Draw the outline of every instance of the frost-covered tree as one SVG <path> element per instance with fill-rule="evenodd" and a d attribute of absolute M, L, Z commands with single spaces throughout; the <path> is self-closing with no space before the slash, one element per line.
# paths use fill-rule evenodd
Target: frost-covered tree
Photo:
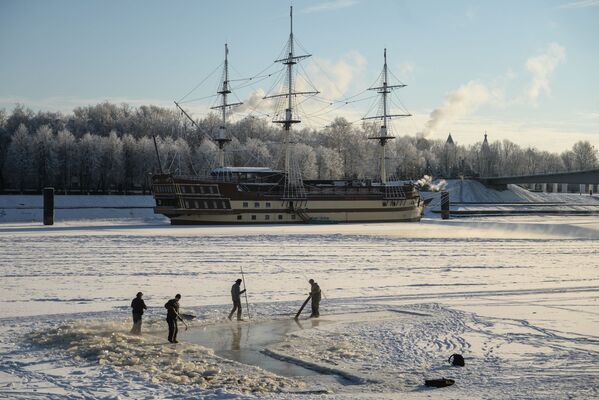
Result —
<path fill-rule="evenodd" d="M 257 138 L 249 138 L 243 147 L 248 156 L 247 165 L 259 166 L 268 165 L 271 161 L 271 152 L 267 145 L 261 140 Z"/>
<path fill-rule="evenodd" d="M 61 130 L 56 137 L 56 169 L 55 174 L 57 177 L 57 181 L 65 193 L 71 189 L 71 185 L 73 173 L 77 171 L 77 158 L 76 154 L 77 150 L 76 140 L 73 134 L 67 130 Z"/>
<path fill-rule="evenodd" d="M 594 168 L 597 164 L 597 150 L 592 146 L 590 142 L 586 141 L 579 141 L 572 146 L 572 151 L 574 158 L 574 168 L 577 170 L 584 170 Z"/>
<path fill-rule="evenodd" d="M 196 173 L 203 175 L 207 175 L 216 165 L 217 159 L 217 146 L 212 141 L 208 140 L 204 140 L 195 150 L 192 156 L 194 169 Z"/>
<path fill-rule="evenodd" d="M 299 168 L 304 179 L 315 179 L 317 175 L 316 156 L 314 150 L 308 145 L 301 143 L 297 143 L 293 145 L 293 152 L 295 161 Z"/>
<path fill-rule="evenodd" d="M 100 161 L 101 155 L 101 148 L 100 137 L 86 133 L 80 140 L 78 144 L 78 153 L 79 175 L 81 191 L 88 192 L 98 190 L 99 185 L 100 169 L 101 165 Z"/>
<path fill-rule="evenodd" d="M 33 159 L 33 166 L 37 180 L 37 187 L 40 191 L 44 186 L 50 186 L 54 184 L 54 175 L 56 167 L 56 139 L 54 134 L 49 126 L 43 124 L 36 132 L 33 141 L 32 151 Z"/>
<path fill-rule="evenodd" d="M 138 175 L 134 181 L 138 182 L 141 186 L 144 195 L 149 190 L 150 186 L 149 174 L 159 172 L 158 164 L 153 139 L 147 136 L 145 137 L 141 137 L 138 142 L 138 147 L 140 164 L 140 168 L 138 171 Z"/>
<path fill-rule="evenodd" d="M 11 133 L 6 129 L 7 119 L 7 114 L 5 109 L 0 109 L 0 191 L 4 190 L 5 184 L 4 175 L 3 173 L 9 145 L 10 145 L 11 137 L 10 139 Z"/>
<path fill-rule="evenodd" d="M 104 102 L 96 105 L 78 107 L 70 114 L 41 111 L 36 112 L 19 105 L 8 113 L 0 110 L 0 188 L 34 188 L 53 183 L 64 189 L 79 184 L 83 191 L 149 189 L 149 172 L 159 171 L 151 135 L 157 136 L 160 156 L 164 169 L 177 173 L 207 173 L 216 166 L 217 148 L 210 138 L 215 136 L 221 125 L 220 115 L 212 114 L 196 120 L 201 129 L 196 128 L 176 110 L 154 106 L 134 106 Z M 456 143 L 450 155 L 444 141 L 421 137 L 404 136 L 388 143 L 386 149 L 388 173 L 400 179 L 414 179 L 426 174 L 440 176 L 462 174 L 470 176 L 480 173 L 483 159 L 486 173 L 490 175 L 518 175 L 553 171 L 587 169 L 597 166 L 597 150 L 588 142 L 579 142 L 573 148 L 558 155 L 520 146 L 507 140 L 487 143 L 483 157 L 481 143 L 465 146 Z M 353 124 L 342 118 L 338 118 L 322 129 L 294 127 L 291 140 L 299 151 L 297 157 L 309 177 L 379 178 L 380 146 L 367 138 L 378 135 L 380 126 L 374 123 Z M 232 118 L 226 130 L 232 140 L 226 147 L 225 165 L 234 166 L 270 166 L 281 169 L 282 129 L 266 119 L 247 117 L 237 121 Z M 12 149 L 21 148 L 25 135 L 15 135 L 21 124 L 29 131 L 29 152 L 20 152 L 28 156 L 29 174 L 16 171 L 13 165 L 8 165 L 9 148 L 13 139 L 18 141 Z M 460 132 L 454 132 L 454 139 L 459 140 Z M 306 163 L 313 158 L 314 165 Z"/>
<path fill-rule="evenodd" d="M 118 136 L 114 130 L 106 137 L 102 137 L 99 142 L 100 158 L 100 188 L 103 192 L 115 190 L 119 190 L 122 188 L 123 168 L 123 145 L 122 141 Z"/>
<path fill-rule="evenodd" d="M 123 182 L 123 190 L 125 194 L 134 186 L 136 179 L 139 175 L 139 170 L 141 169 L 140 154 L 141 152 L 138 148 L 138 142 L 131 134 L 125 134 L 122 138 L 122 150 Z"/>
<path fill-rule="evenodd" d="M 560 154 L 561 159 L 563 164 L 566 171 L 571 171 L 575 169 L 575 157 L 574 153 L 570 150 L 566 150 Z"/>
<path fill-rule="evenodd" d="M 33 170 L 32 160 L 33 160 L 32 154 L 33 140 L 25 125 L 21 124 L 12 136 L 10 144 L 7 153 L 7 159 L 4 166 L 5 173 L 13 187 L 18 189 L 21 194 L 30 183 L 30 177 Z"/>
<path fill-rule="evenodd" d="M 340 179 L 343 175 L 343 161 L 340 154 L 333 149 L 321 145 L 316 147 L 315 151 L 317 170 L 317 179 Z"/>

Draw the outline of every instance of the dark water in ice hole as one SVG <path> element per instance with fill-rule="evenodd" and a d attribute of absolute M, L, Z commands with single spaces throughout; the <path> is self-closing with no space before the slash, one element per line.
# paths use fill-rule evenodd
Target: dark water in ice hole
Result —
<path fill-rule="evenodd" d="M 180 331 L 180 338 L 185 341 L 212 348 L 217 355 L 242 363 L 256 366 L 282 376 L 295 377 L 321 375 L 320 373 L 289 362 L 278 360 L 261 353 L 264 348 L 283 341 L 286 334 L 299 330 L 313 328 L 324 322 L 317 320 L 304 320 L 296 321 L 290 318 L 289 320 L 275 320 L 256 322 L 238 321 L 192 328 L 187 331 Z"/>

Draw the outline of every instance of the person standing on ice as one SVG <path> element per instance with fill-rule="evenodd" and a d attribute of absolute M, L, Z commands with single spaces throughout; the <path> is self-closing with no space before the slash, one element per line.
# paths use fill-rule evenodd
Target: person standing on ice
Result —
<path fill-rule="evenodd" d="M 142 320 L 142 316 L 147 307 L 143 299 L 142 300 L 143 292 L 138 292 L 136 296 L 131 303 L 133 322 L 133 326 L 131 330 L 131 334 L 141 335 Z"/>
<path fill-rule="evenodd" d="M 311 302 L 312 312 L 309 318 L 317 318 L 320 316 L 319 311 L 319 306 L 321 298 L 321 290 L 318 284 L 312 279 L 310 279 L 309 282 L 311 286 L 310 297 L 311 295 Z"/>
<path fill-rule="evenodd" d="M 178 327 L 177 321 L 179 320 L 183 322 L 179 314 L 179 301 L 181 298 L 181 294 L 176 294 L 175 298 L 170 300 L 164 305 L 167 310 L 167 316 L 166 320 L 168 324 L 169 331 L 168 336 L 168 341 L 171 343 L 178 343 L 177 339 Z"/>
<path fill-rule="evenodd" d="M 241 294 L 245 293 L 246 289 L 242 290 L 241 291 L 240 286 L 242 282 L 242 279 L 237 279 L 235 283 L 233 284 L 231 289 L 231 293 L 233 304 L 233 308 L 230 313 L 228 317 L 229 320 L 233 320 L 232 319 L 233 314 L 237 311 L 237 320 L 241 322 L 242 318 Z"/>

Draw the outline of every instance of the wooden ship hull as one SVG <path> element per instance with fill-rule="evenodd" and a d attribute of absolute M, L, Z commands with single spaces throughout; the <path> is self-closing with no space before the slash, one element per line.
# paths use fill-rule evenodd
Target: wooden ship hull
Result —
<path fill-rule="evenodd" d="M 424 209 L 425 203 L 413 185 L 395 186 L 391 192 L 388 187 L 362 184 L 354 184 L 350 181 L 320 181 L 313 185 L 309 181 L 305 181 L 305 195 L 301 198 L 286 198 L 281 190 L 275 185 L 260 183 L 229 182 L 191 177 L 178 177 L 167 174 L 153 176 L 153 191 L 156 202 L 155 213 L 163 214 L 171 219 L 171 224 L 210 225 L 230 224 L 235 225 L 266 224 L 388 222 L 416 222 L 420 220 Z"/>

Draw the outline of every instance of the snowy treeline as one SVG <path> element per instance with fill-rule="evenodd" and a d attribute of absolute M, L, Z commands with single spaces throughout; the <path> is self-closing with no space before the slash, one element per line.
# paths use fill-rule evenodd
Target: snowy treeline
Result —
<path fill-rule="evenodd" d="M 186 118 L 174 110 L 153 106 L 134 107 L 126 105 L 102 104 L 76 108 L 72 114 L 37 112 L 18 106 L 10 112 L 0 109 L 0 189 L 13 191 L 36 190 L 51 185 L 60 190 L 91 192 L 129 192 L 133 190 L 147 191 L 149 187 L 148 174 L 158 169 L 152 135 L 156 136 L 163 169 L 183 174 L 203 174 L 215 165 L 216 146 L 208 137 L 216 135 L 220 125 L 220 119 L 214 114 L 197 121 L 202 131 L 193 127 Z M 511 175 L 585 169 L 597 167 L 597 150 L 588 142 L 578 142 L 571 149 L 559 154 L 521 147 L 507 140 L 489 143 L 488 151 L 481 151 L 481 143 L 465 146 L 420 137 L 404 136 L 388 143 L 388 169 L 397 177 L 416 179 L 426 174 L 438 176 L 477 175 L 484 169 L 487 175 Z M 377 127 L 373 124 L 353 125 L 340 118 L 321 130 L 299 129 L 294 131 L 295 153 L 304 178 L 376 177 L 378 169 L 378 145 L 367 137 L 377 135 Z M 230 124 L 228 131 L 233 140 L 227 147 L 227 164 L 239 166 L 277 166 L 281 136 L 280 127 L 262 119 L 246 118 Z"/>

